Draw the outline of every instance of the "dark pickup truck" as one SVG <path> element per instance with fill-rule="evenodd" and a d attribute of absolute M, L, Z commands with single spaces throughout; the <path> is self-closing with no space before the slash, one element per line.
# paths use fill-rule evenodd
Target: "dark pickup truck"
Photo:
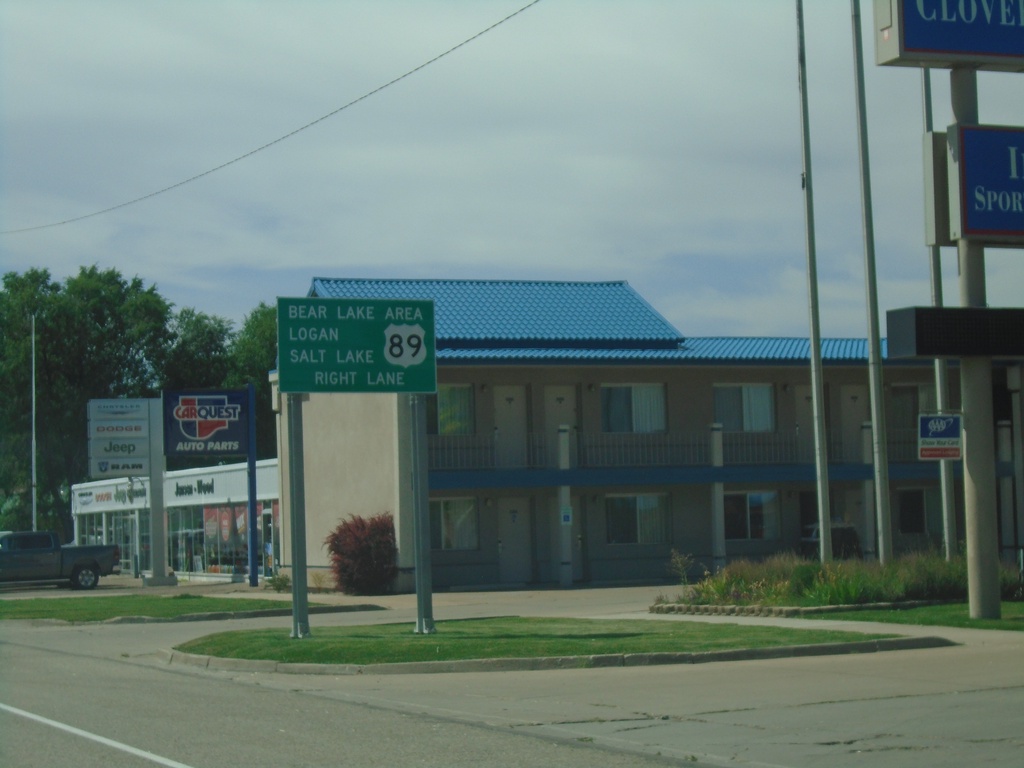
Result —
<path fill-rule="evenodd" d="M 92 589 L 97 585 L 101 576 L 120 573 L 120 548 L 115 545 L 104 545 L 62 546 L 56 533 L 50 532 L 0 532 L 0 583 L 7 584 L 14 582 L 68 582 L 73 589 Z"/>

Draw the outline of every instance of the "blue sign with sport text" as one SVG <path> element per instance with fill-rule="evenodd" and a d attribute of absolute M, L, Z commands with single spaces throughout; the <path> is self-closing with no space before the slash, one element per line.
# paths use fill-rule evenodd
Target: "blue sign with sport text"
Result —
<path fill-rule="evenodd" d="M 1024 2 L 1020 0 L 906 0 L 902 4 L 904 49 L 911 52 L 930 53 L 949 53 L 966 56 L 1002 56 L 1014 58 L 1024 57 Z"/>
<path fill-rule="evenodd" d="M 1024 240 L 1024 129 L 990 126 L 960 126 L 959 133 L 960 230 L 957 236 L 1013 244 Z"/>

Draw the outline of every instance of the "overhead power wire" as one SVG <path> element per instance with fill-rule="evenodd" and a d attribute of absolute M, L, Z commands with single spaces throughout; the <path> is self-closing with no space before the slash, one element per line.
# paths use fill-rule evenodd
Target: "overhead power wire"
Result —
<path fill-rule="evenodd" d="M 83 215 L 55 222 L 9 230 L 0 231 L 0 235 L 16 234 L 63 226 L 103 215 L 156 197 L 206 177 L 249 158 L 293 137 L 395 85 L 471 43 L 534 6 L 542 0 L 532 1 L 486 28 L 416 67 L 324 115 L 271 141 L 212 168 L 166 187 L 147 194 L 107 208 Z"/>

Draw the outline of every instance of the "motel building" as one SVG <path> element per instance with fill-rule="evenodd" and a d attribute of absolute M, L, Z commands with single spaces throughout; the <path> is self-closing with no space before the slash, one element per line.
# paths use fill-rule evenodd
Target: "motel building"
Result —
<path fill-rule="evenodd" d="M 437 590 L 667 582 L 672 551 L 692 556 L 696 575 L 735 560 L 798 550 L 816 558 L 817 489 L 808 339 L 762 337 L 685 337 L 625 282 L 568 282 L 316 279 L 307 295 L 318 298 L 432 300 L 435 308 L 437 392 L 426 396 L 432 586 Z M 330 574 L 324 539 L 347 516 L 394 515 L 400 572 L 396 591 L 414 590 L 412 395 L 314 392 L 302 397 L 306 559 L 309 573 Z M 823 339 L 822 358 L 832 530 L 842 532 L 844 554 L 875 558 L 877 537 L 866 340 Z M 918 414 L 935 410 L 935 378 L 931 360 L 883 360 L 893 552 L 942 550 L 944 528 L 938 462 L 918 460 Z M 245 464 L 166 473 L 168 563 L 180 579 L 245 579 L 247 567 Z M 139 573 L 149 566 L 147 481 L 122 479 L 75 485 L 72 496 L 77 541 L 117 541 L 125 555 L 124 572 Z M 1021 370 L 1019 363 L 995 360 L 993 404 L 996 424 L 1000 551 L 1008 561 L 1016 557 L 1024 537 L 1024 516 L 1014 490 L 1020 483 Z M 289 501 L 288 398 L 275 389 L 279 459 L 258 463 L 260 577 L 291 568 L 292 550 Z M 953 462 L 958 540 L 963 539 L 963 491 L 960 461 Z M 953 410 L 959 406 L 959 368 L 952 362 L 948 381 Z M 715 547 L 715 529 L 724 530 L 724 546 Z"/>
<path fill-rule="evenodd" d="M 808 339 L 798 338 L 685 337 L 625 282 L 569 282 L 313 279 L 308 297 L 434 301 L 438 392 L 426 397 L 432 584 L 439 589 L 668 581 L 672 550 L 692 556 L 701 572 L 734 560 L 802 550 L 816 557 L 817 490 Z M 391 513 L 395 518 L 401 591 L 414 590 L 413 473 L 411 394 L 318 393 L 302 395 L 306 555 L 309 571 L 329 568 L 324 539 L 344 518 Z M 863 557 L 874 558 L 877 539 L 866 340 L 825 339 L 822 348 L 830 501 L 833 524 Z M 937 461 L 918 461 L 918 414 L 935 410 L 934 366 L 926 360 L 885 360 L 883 368 L 893 549 L 900 552 L 943 548 L 943 514 Z M 999 447 L 1000 544 L 1008 560 L 1021 544 L 1024 522 L 1013 498 L 1013 439 L 1020 445 L 1020 367 L 996 360 L 994 401 Z M 280 488 L 288 488 L 288 398 L 277 392 Z M 281 496 L 281 564 L 290 566 L 289 499 Z M 960 462 L 955 465 L 958 538 L 963 537 L 963 493 Z M 959 401 L 959 376 L 956 364 L 950 366 L 949 386 L 954 409 Z M 714 551 L 715 526 L 724 526 L 724 553 Z"/>

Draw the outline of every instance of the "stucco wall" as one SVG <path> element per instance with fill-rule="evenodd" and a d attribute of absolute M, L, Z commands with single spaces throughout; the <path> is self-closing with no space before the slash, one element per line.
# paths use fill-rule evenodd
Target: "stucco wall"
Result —
<path fill-rule="evenodd" d="M 307 562 L 310 568 L 327 567 L 330 559 L 323 545 L 326 536 L 341 520 L 354 516 L 370 517 L 386 512 L 394 514 L 401 552 L 408 555 L 411 567 L 411 526 L 402 526 L 401 505 L 410 501 L 407 441 L 398 439 L 399 431 L 407 422 L 407 414 L 399 415 L 399 404 L 408 400 L 395 395 L 367 394 L 310 395 L 302 402 Z M 289 475 L 291 471 L 287 449 L 281 452 L 282 492 L 282 561 L 291 564 Z M 281 397 L 281 440 L 287 442 L 288 397 Z"/>

